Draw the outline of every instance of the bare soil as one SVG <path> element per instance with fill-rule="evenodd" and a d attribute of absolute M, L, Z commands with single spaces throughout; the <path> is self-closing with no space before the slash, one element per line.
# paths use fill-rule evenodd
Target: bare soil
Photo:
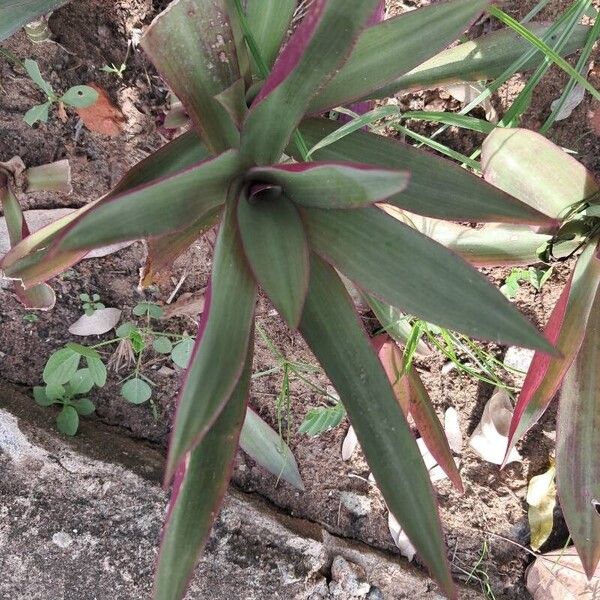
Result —
<path fill-rule="evenodd" d="M 21 32 L 2 44 L 20 58 L 34 58 L 57 90 L 92 81 L 103 87 L 124 116 L 122 134 L 113 138 L 92 133 L 78 125 L 78 116 L 71 112 L 65 124 L 53 115 L 47 125 L 27 126 L 21 118 L 28 108 L 43 99 L 29 80 L 5 61 L 0 59 L 0 162 L 18 155 L 30 166 L 68 157 L 73 170 L 73 195 L 35 194 L 22 198 L 24 208 L 79 207 L 108 191 L 128 168 L 164 143 L 171 134 L 162 128 L 168 91 L 141 51 L 133 52 L 122 80 L 99 70 L 105 64 L 122 62 L 127 50 L 127 41 L 168 3 L 149 0 L 78 0 L 53 15 L 50 26 L 58 44 L 32 45 Z M 478 564 L 470 582 L 476 586 L 487 577 L 496 599 L 528 598 L 523 582 L 524 570 L 530 561 L 525 497 L 527 480 L 546 468 L 553 448 L 554 414 L 552 409 L 520 445 L 524 463 L 514 463 L 502 471 L 464 449 L 460 469 L 466 489 L 464 496 L 458 495 L 445 480 L 436 486 L 455 578 L 465 581 Z M 141 243 L 106 258 L 84 262 L 51 282 L 58 295 L 56 308 L 32 323 L 23 319 L 26 312 L 9 291 L 0 289 L 0 377 L 29 389 L 40 383 L 45 361 L 54 350 L 74 339 L 66 330 L 81 314 L 79 293 L 98 293 L 105 305 L 123 308 L 126 321 L 133 306 L 142 299 L 165 303 L 182 276 L 186 277 L 178 293 L 201 293 L 210 271 L 210 244 L 202 240 L 176 264 L 171 277 L 143 292 L 137 288 L 138 272 L 146 251 Z M 232 480 L 243 491 L 258 493 L 292 515 L 322 524 L 331 532 L 368 543 L 377 548 L 397 553 L 387 527 L 387 513 L 381 494 L 368 482 L 369 468 L 359 452 L 346 464 L 339 451 L 349 423 L 313 439 L 296 433 L 309 408 L 322 405 L 323 400 L 311 387 L 294 379 L 291 392 L 291 412 L 282 419 L 292 434 L 289 441 L 307 488 L 302 494 L 267 474 L 240 452 Z M 156 386 L 157 419 L 148 406 L 131 406 L 117 393 L 122 374 L 113 374 L 109 386 L 93 395 L 98 411 L 84 426 L 81 435 L 98 420 L 127 430 L 132 437 L 145 439 L 162 449 L 166 444 L 178 382 L 178 373 L 160 375 L 159 368 L 165 364 L 155 360 L 147 367 Z M 416 363 L 440 415 L 451 405 L 459 411 L 464 436 L 471 434 L 491 394 L 492 386 L 478 383 L 454 370 L 442 375 L 443 358 L 435 357 Z M 600 140 L 591 120 L 599 107 L 587 97 L 569 119 L 555 126 L 551 139 L 578 152 L 579 158 L 591 169 L 600 174 Z M 258 321 L 275 345 L 291 360 L 317 364 L 300 337 L 287 329 L 265 299 L 259 300 Z M 562 264 L 540 293 L 524 285 L 516 300 L 517 306 L 540 327 L 544 325 L 568 274 L 569 264 Z M 535 129 L 547 117 L 551 101 L 558 97 L 567 79 L 555 69 L 535 94 L 523 125 Z M 266 421 L 277 428 L 276 399 L 281 388 L 280 374 L 254 379 L 250 403 Z M 435 90 L 400 97 L 401 103 L 414 109 L 455 109 L 458 105 L 448 95 Z M 463 152 L 469 152 L 481 141 L 451 127 L 442 141 Z M 254 367 L 256 373 L 276 367 L 276 358 L 258 339 Z M 499 111 L 506 107 L 524 81 L 518 77 L 493 98 Z M 194 319 L 178 317 L 160 325 L 172 331 L 195 333 Z M 362 516 L 342 503 L 342 492 L 352 492 L 361 497 L 366 509 Z M 543 550 L 559 547 L 567 537 L 559 512 L 554 534 Z M 514 0 L 505 9 L 521 18 L 536 2 Z M 389 15 L 430 2 L 389 1 Z M 543 18 L 552 18 L 569 3 L 556 0 L 546 10 Z M 486 273 L 497 284 L 502 284 L 510 270 L 496 268 Z M 600 71 L 593 70 L 589 81 L 600 87 Z M 319 373 L 312 378 L 322 387 L 328 386 L 325 377 Z M 488 345 L 488 350 L 501 357 L 505 349 Z M 366 326 L 373 329 L 376 323 L 365 314 Z"/>

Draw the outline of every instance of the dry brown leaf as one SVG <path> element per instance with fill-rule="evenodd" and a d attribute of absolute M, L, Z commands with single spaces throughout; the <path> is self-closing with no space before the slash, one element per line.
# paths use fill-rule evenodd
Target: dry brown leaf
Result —
<path fill-rule="evenodd" d="M 62 123 L 66 123 L 68 119 L 68 116 L 63 102 L 59 102 L 58 104 L 57 113 L 58 117 Z"/>
<path fill-rule="evenodd" d="M 555 118 L 556 121 L 566 120 L 573 112 L 582 102 L 585 96 L 585 88 L 577 83 L 572 90 Z M 560 102 L 560 98 L 558 98 L 551 103 L 551 110 L 554 111 Z"/>
<path fill-rule="evenodd" d="M 90 316 L 84 315 L 69 327 L 69 332 L 74 335 L 80 336 L 97 335 L 101 335 L 113 329 L 118 322 L 122 311 L 115 308 L 105 308 L 97 310 Z"/>
<path fill-rule="evenodd" d="M 536 552 L 548 540 L 553 528 L 553 514 L 556 500 L 555 467 L 553 463 L 546 472 L 532 478 L 529 483 L 526 501 L 529 505 L 528 514 L 528 518 L 531 534 L 531 548 Z"/>
<path fill-rule="evenodd" d="M 495 464 L 502 464 L 508 444 L 508 432 L 513 412 L 510 400 L 505 390 L 500 390 L 495 392 L 486 405 L 480 422 L 469 440 L 469 445 L 482 459 Z M 513 448 L 506 462 L 522 461 L 520 454 Z"/>
<path fill-rule="evenodd" d="M 121 133 L 122 127 L 125 119 L 122 113 L 112 102 L 106 91 L 101 87 L 94 83 L 88 85 L 98 92 L 98 99 L 92 106 L 85 108 L 78 108 L 75 110 L 87 128 L 92 132 L 115 137 Z"/>
<path fill-rule="evenodd" d="M 600 567 L 596 569 L 593 578 L 588 582 L 580 559 L 575 548 L 572 546 L 563 550 L 557 550 L 539 556 L 527 571 L 526 578 L 527 588 L 534 600 L 597 600 L 600 587 Z"/>
<path fill-rule="evenodd" d="M 164 318 L 167 319 L 179 316 L 189 316 L 196 319 L 204 311 L 205 299 L 203 292 L 195 292 L 193 293 L 184 293 L 174 302 L 164 308 Z"/>

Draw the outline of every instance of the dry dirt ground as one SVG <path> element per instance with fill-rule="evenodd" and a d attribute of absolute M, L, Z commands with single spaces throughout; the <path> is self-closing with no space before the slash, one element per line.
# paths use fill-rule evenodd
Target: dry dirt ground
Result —
<path fill-rule="evenodd" d="M 32 45 L 21 32 L 2 44 L 20 58 L 34 58 L 57 90 L 92 81 L 104 88 L 124 117 L 118 137 L 101 136 L 78 126 L 78 116 L 70 113 L 65 124 L 53 116 L 48 124 L 29 128 L 21 119 L 26 110 L 41 99 L 37 90 L 22 73 L 0 58 L 0 162 L 18 155 L 30 166 L 68 157 L 72 165 L 74 191 L 70 196 L 35 194 L 22 199 L 25 208 L 79 207 L 109 190 L 130 166 L 160 146 L 172 134 L 162 127 L 168 91 L 141 51 L 132 53 L 122 80 L 99 70 L 104 64 L 119 64 L 126 54 L 128 41 L 147 25 L 166 2 L 147 0 L 78 0 L 53 15 L 50 26 L 58 44 Z M 530 434 L 520 446 L 525 461 L 512 464 L 502 471 L 465 449 L 460 468 L 466 490 L 464 497 L 457 494 L 446 480 L 436 486 L 455 578 L 465 581 L 477 565 L 469 581 L 476 586 L 486 580 L 497 599 L 527 598 L 522 576 L 530 558 L 527 549 L 528 531 L 525 497 L 527 480 L 546 468 L 553 445 L 554 415 L 552 410 Z M 368 543 L 377 548 L 397 553 L 387 527 L 387 513 L 380 493 L 368 482 L 369 468 L 359 452 L 347 464 L 341 460 L 340 450 L 349 422 L 314 439 L 296 433 L 309 408 L 323 405 L 323 398 L 296 378 L 291 385 L 291 410 L 281 416 L 307 489 L 303 494 L 272 478 L 240 452 L 234 473 L 234 486 L 259 494 L 290 514 L 323 524 L 331 532 Z M 11 293 L 0 289 L 0 377 L 27 388 L 40 383 L 44 364 L 51 352 L 73 339 L 66 327 L 81 315 L 79 293 L 98 293 L 105 305 L 124 309 L 124 321 L 136 303 L 144 299 L 164 304 L 183 275 L 186 279 L 177 294 L 200 294 L 210 270 L 210 244 L 204 241 L 195 245 L 184 259 L 175 264 L 173 276 L 143 292 L 137 290 L 138 272 L 145 250 L 141 243 L 104 259 L 85 262 L 52 282 L 58 296 L 57 307 L 34 322 L 22 319 L 26 313 Z M 110 385 L 93 396 L 98 408 L 95 416 L 84 421 L 79 435 L 85 436 L 98 420 L 127 430 L 132 437 L 143 438 L 164 449 L 172 415 L 179 373 L 159 374 L 162 363 L 154 358 L 146 367 L 157 385 L 157 419 L 148 406 L 130 406 L 117 394 L 121 375 L 113 373 Z M 439 414 L 452 405 L 460 412 L 463 435 L 471 434 L 493 389 L 453 370 L 442 375 L 443 359 L 436 356 L 417 363 Z M 590 121 L 596 106 L 587 98 L 571 117 L 553 130 L 553 140 L 578 152 L 581 160 L 596 173 L 600 172 L 600 140 Z M 290 360 L 317 364 L 299 337 L 287 330 L 266 300 L 259 300 L 259 323 L 276 346 Z M 524 285 L 515 302 L 539 327 L 545 323 L 569 271 L 563 264 L 540 293 Z M 276 428 L 276 402 L 281 386 L 281 373 L 254 379 L 250 404 Z M 548 114 L 551 101 L 558 96 L 567 79 L 554 70 L 536 93 L 524 124 L 535 129 Z M 458 104 L 436 90 L 400 97 L 401 104 L 416 109 L 456 109 Z M 466 153 L 481 141 L 450 128 L 443 141 Z M 258 339 L 254 372 L 272 369 L 278 363 L 272 352 Z M 519 76 L 493 98 L 499 111 L 506 107 L 523 81 Z M 180 332 L 195 332 L 193 318 L 175 318 L 159 326 Z M 559 547 L 567 537 L 559 512 L 554 534 L 544 549 Z M 522 17 L 536 2 L 514 0 L 505 7 L 512 15 Z M 389 1 L 388 15 L 430 2 Z M 569 3 L 555 1 L 546 10 L 543 18 L 552 18 Z M 495 283 L 502 284 L 509 271 L 501 269 L 487 273 Z M 319 386 L 328 386 L 323 374 L 311 377 Z M 489 351 L 501 357 L 505 349 L 489 346 Z M 591 77 L 593 83 L 600 84 L 600 73 Z M 376 327 L 366 315 L 367 327 Z"/>

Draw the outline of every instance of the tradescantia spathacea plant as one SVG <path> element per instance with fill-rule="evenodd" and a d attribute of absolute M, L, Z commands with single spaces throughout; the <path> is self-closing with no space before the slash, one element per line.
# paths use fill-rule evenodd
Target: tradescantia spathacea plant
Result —
<path fill-rule="evenodd" d="M 338 126 L 319 115 L 333 108 L 378 97 L 383 89 L 410 87 L 441 81 L 491 77 L 513 60 L 512 34 L 505 35 L 503 50 L 483 39 L 478 51 L 439 51 L 456 39 L 489 4 L 483 0 L 452 0 L 367 26 L 380 0 L 314 0 L 296 31 L 283 45 L 297 3 L 292 0 L 174 0 L 143 35 L 142 47 L 184 106 L 193 128 L 134 167 L 109 194 L 18 242 L 2 260 L 3 273 L 29 287 L 40 284 L 82 259 L 90 250 L 119 242 L 146 238 L 149 252 L 142 283 L 147 285 L 205 231 L 220 222 L 211 276 L 196 344 L 179 396 L 164 483 L 174 482 L 157 570 L 155 599 L 180 599 L 224 495 L 245 412 L 252 361 L 254 309 L 259 286 L 291 327 L 300 331 L 339 393 L 385 500 L 447 596 L 455 597 L 433 491 L 419 451 L 388 378 L 359 321 L 338 271 L 368 294 L 419 317 L 478 338 L 524 346 L 552 353 L 552 345 L 494 288 L 461 257 L 380 209 L 379 202 L 429 218 L 490 223 L 514 223 L 553 227 L 556 220 L 448 162 L 398 142 L 359 130 L 305 159 L 309 148 Z M 13 26 L 55 7 L 61 2 L 26 2 L 23 6 L 42 5 L 38 13 L 21 13 Z"/>
<path fill-rule="evenodd" d="M 545 262 L 551 265 L 577 255 L 577 260 L 546 325 L 545 336 L 560 353 L 559 357 L 537 352 L 534 356 L 518 398 L 509 431 L 507 458 L 516 444 L 539 420 L 557 395 L 559 403 L 556 436 L 556 473 L 559 499 L 568 528 L 588 577 L 593 577 L 600 559 L 600 385 L 598 374 L 600 367 L 600 184 L 586 168 L 573 157 L 538 133 L 522 129 L 497 128 L 487 138 L 482 147 L 482 166 L 485 179 L 557 221 L 554 226 L 535 228 L 511 224 L 486 224 L 477 229 L 409 213 L 394 207 L 386 209 L 395 217 L 456 252 L 476 266 L 518 266 Z"/>
<path fill-rule="evenodd" d="M 525 130 L 499 130 L 488 137 L 483 148 L 482 163 L 486 179 L 559 221 L 559 227 L 543 232 L 548 238 L 538 250 L 545 261 L 550 262 L 581 252 L 546 326 L 545 336 L 560 352 L 562 356 L 554 357 L 535 353 L 516 406 L 509 432 L 508 454 L 520 438 L 536 424 L 558 392 L 559 403 L 556 438 L 556 473 L 559 498 L 568 528 L 588 577 L 592 577 L 600 560 L 600 383 L 598 376 L 600 363 L 600 185 L 590 172 L 574 158 L 539 134 Z M 524 263 L 536 262 L 535 258 L 523 251 L 521 258 Z"/>

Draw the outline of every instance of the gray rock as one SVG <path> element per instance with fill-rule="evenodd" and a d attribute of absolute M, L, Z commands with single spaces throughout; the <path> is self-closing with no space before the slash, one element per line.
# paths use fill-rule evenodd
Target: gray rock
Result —
<path fill-rule="evenodd" d="M 157 482 L 161 458 L 155 450 L 139 442 L 120 436 L 114 428 L 106 428 L 98 421 L 74 440 L 62 438 L 49 429 L 31 422 L 37 419 L 52 424 L 52 414 L 38 410 L 31 400 L 17 393 L 9 399 L 0 381 L 0 574 L 0 599 L 23 600 L 149 600 L 161 526 L 166 507 L 166 497 Z M 434 600 L 438 594 L 426 574 L 396 558 L 331 535 L 317 525 L 277 513 L 259 499 L 231 490 L 192 580 L 186 600 L 210 598 L 216 600 L 258 600 L 277 598 L 288 600 L 366 598 L 403 598 Z M 24 407 L 28 420 L 18 419 L 1 406 Z M 481 598 L 479 594 L 470 590 L 462 598 Z"/>

